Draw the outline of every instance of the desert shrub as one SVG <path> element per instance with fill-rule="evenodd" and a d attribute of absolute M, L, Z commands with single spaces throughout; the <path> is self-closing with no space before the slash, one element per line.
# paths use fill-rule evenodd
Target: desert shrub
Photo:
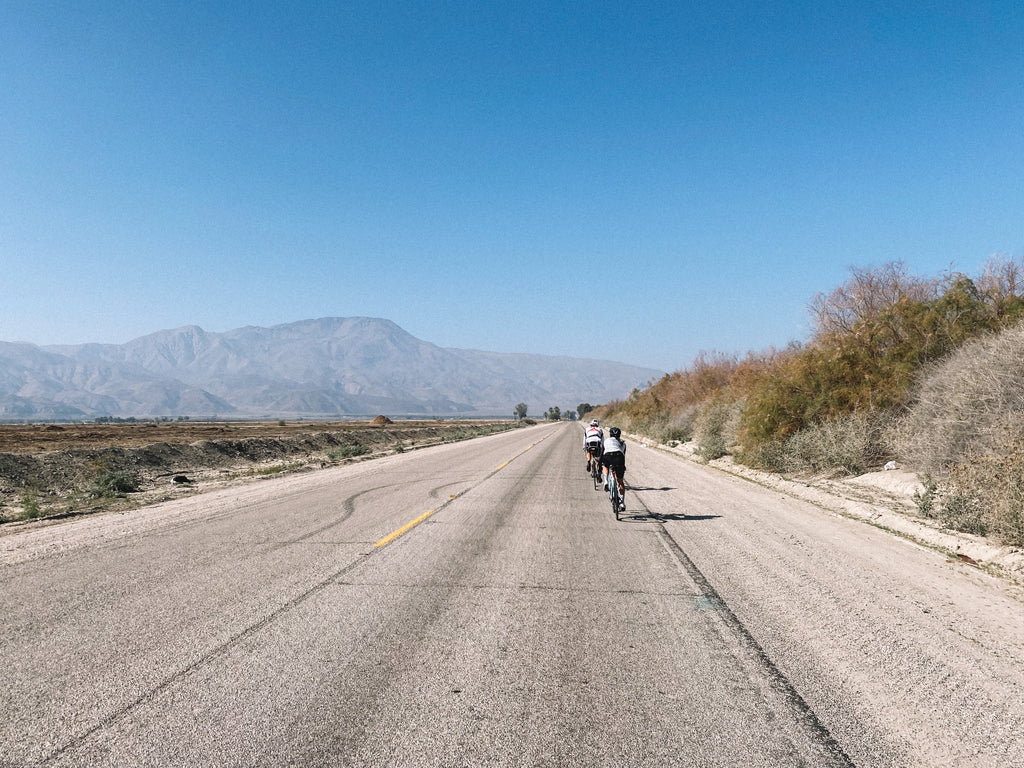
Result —
<path fill-rule="evenodd" d="M 889 419 L 886 413 L 858 412 L 811 425 L 793 434 L 783 445 L 783 464 L 787 469 L 816 471 L 839 470 L 852 474 L 861 474 L 870 467 L 881 464 L 888 455 L 884 434 Z"/>
<path fill-rule="evenodd" d="M 709 401 L 717 399 L 733 400 L 743 395 L 726 394 L 754 368 L 760 365 L 763 356 L 751 354 L 742 360 L 731 354 L 701 351 L 687 368 L 666 375 L 643 390 L 635 389 L 626 400 L 613 401 L 598 408 L 598 416 L 606 421 L 615 420 L 623 427 L 664 441 L 686 441 L 692 433 L 695 413 Z"/>
<path fill-rule="evenodd" d="M 278 474 L 285 472 L 289 469 L 289 466 L 285 464 L 278 464 L 259 468 L 256 470 L 256 474 L 262 476 L 268 476 Z"/>
<path fill-rule="evenodd" d="M 639 423 L 631 421 L 629 426 L 630 430 L 650 438 L 661 444 L 669 444 L 686 442 L 692 438 L 694 413 L 695 409 L 691 410 L 676 417 L 666 412 Z"/>
<path fill-rule="evenodd" d="M 912 498 L 920 514 L 925 517 L 935 517 L 936 509 L 936 501 L 938 489 L 938 485 L 932 476 L 928 474 L 924 474 L 920 478 L 922 485 L 922 491 L 915 491 Z"/>
<path fill-rule="evenodd" d="M 935 473 L 962 461 L 968 453 L 983 455 L 1000 436 L 1004 419 L 1024 412 L 1024 323 L 987 337 L 967 343 L 945 360 L 929 368 L 916 388 L 912 405 L 896 429 L 894 440 L 901 456 L 922 471 Z"/>
<path fill-rule="evenodd" d="M 708 434 L 699 440 L 695 454 L 705 461 L 710 461 L 728 455 L 728 448 L 725 440 L 721 434 Z"/>
<path fill-rule="evenodd" d="M 20 496 L 19 503 L 21 511 L 17 519 L 24 520 L 36 519 L 43 516 L 43 512 L 39 502 L 39 498 L 38 493 L 32 490 L 27 490 Z"/>
<path fill-rule="evenodd" d="M 962 461 L 950 467 L 941 517 L 944 523 L 956 529 L 984 535 L 991 535 L 1004 543 L 1014 546 L 1024 546 L 1024 415 L 1016 414 L 1005 419 L 984 453 L 968 452 Z"/>
<path fill-rule="evenodd" d="M 951 529 L 981 536 L 987 535 L 990 531 L 986 513 L 979 498 L 972 498 L 968 495 L 960 491 L 953 491 L 946 495 L 938 512 L 937 516 L 945 526 Z"/>
<path fill-rule="evenodd" d="M 780 440 L 769 440 L 741 450 L 737 456 L 738 460 L 749 466 L 765 470 L 769 472 L 784 473 L 790 470 L 790 460 L 786 451 L 785 442 Z"/>
<path fill-rule="evenodd" d="M 114 470 L 108 469 L 100 472 L 95 478 L 90 494 L 94 497 L 118 498 L 139 490 L 140 484 L 138 478 L 131 472 L 124 470 Z"/>
<path fill-rule="evenodd" d="M 351 444 L 338 447 L 328 452 L 328 456 L 333 462 L 365 455 L 371 452 L 370 448 L 364 445 L 358 444 Z"/>
<path fill-rule="evenodd" d="M 910 275 L 902 262 L 891 262 L 876 268 L 853 268 L 849 280 L 828 294 L 818 294 L 812 301 L 810 309 L 817 339 L 854 334 L 858 327 L 880 317 L 893 306 L 905 300 L 924 302 L 938 297 L 938 281 L 921 279 Z"/>
<path fill-rule="evenodd" d="M 955 349 L 1013 319 L 1017 311 L 997 313 L 990 297 L 963 275 L 951 275 L 938 284 L 936 297 L 923 299 L 924 292 L 896 291 L 893 303 L 871 303 L 870 311 L 823 313 L 824 320 L 812 344 L 791 348 L 772 366 L 759 374 L 750 394 L 742 426 L 743 444 L 748 448 L 765 441 L 786 438 L 809 425 L 863 410 L 885 410 L 907 406 L 913 386 L 922 367 L 951 353 Z"/>
<path fill-rule="evenodd" d="M 694 438 L 697 443 L 697 455 L 707 461 L 722 457 L 728 453 L 729 446 L 735 443 L 740 418 L 744 404 L 740 401 L 728 402 L 716 401 L 710 403 L 699 412 L 694 423 Z"/>
<path fill-rule="evenodd" d="M 627 399 L 601 407 L 601 418 L 657 433 L 675 418 L 685 427 L 682 417 L 688 409 L 703 412 L 718 402 L 743 402 L 737 436 L 701 426 L 699 418 L 689 424 L 702 455 L 712 456 L 737 447 L 742 461 L 766 468 L 791 468 L 794 462 L 811 467 L 844 467 L 849 471 L 861 471 L 896 444 L 898 454 L 914 462 L 911 449 L 899 441 L 900 430 L 888 430 L 884 437 L 850 416 L 857 414 L 897 413 L 911 406 L 922 370 L 942 360 L 969 343 L 1024 319 L 1024 262 L 995 257 L 976 282 L 956 272 L 929 280 L 911 276 L 904 265 L 895 262 L 875 269 L 854 270 L 849 280 L 829 294 L 817 296 L 811 308 L 815 331 L 810 341 L 741 358 L 715 353 L 701 353 L 688 368 L 666 376 L 642 390 L 634 390 Z M 919 422 L 909 422 L 909 432 L 924 449 L 936 445 L 933 434 L 926 434 Z M 1006 391 L 1024 392 L 1022 383 L 1005 382 Z M 924 469 L 954 460 L 956 455 L 925 463 Z M 1024 359 L 1019 348 L 1006 356 L 1009 361 Z M 938 425 L 942 420 L 943 404 L 930 420 Z M 979 365 L 978 375 L 992 366 Z"/>

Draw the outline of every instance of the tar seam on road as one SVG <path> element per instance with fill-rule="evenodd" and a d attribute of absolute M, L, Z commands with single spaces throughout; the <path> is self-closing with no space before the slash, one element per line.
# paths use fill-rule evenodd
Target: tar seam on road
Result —
<path fill-rule="evenodd" d="M 65 753 L 83 744 L 91 737 L 117 721 L 136 708 L 154 699 L 166 689 L 217 659 L 246 638 L 261 630 L 277 618 L 301 604 L 368 560 L 377 550 L 371 550 L 361 554 L 354 560 L 325 578 L 303 593 L 288 601 L 193 662 L 179 670 L 132 701 L 102 719 L 92 727 L 51 752 L 38 764 L 43 765 L 52 763 Z M 546 435 L 501 466 L 488 474 L 474 485 L 451 497 L 422 518 L 439 511 L 473 488 L 491 478 L 502 468 L 545 439 Z M 345 517 L 352 513 L 348 510 Z"/>
<path fill-rule="evenodd" d="M 820 720 L 814 711 L 770 658 L 758 642 L 731 609 L 667 529 L 658 515 L 650 510 L 639 497 L 638 492 L 634 491 L 633 496 L 641 505 L 649 518 L 659 527 L 659 537 L 666 548 L 684 569 L 702 593 L 695 601 L 695 608 L 699 610 L 714 610 L 734 634 L 739 641 L 752 655 L 774 689 L 782 694 L 789 704 L 801 725 L 807 729 L 812 739 L 826 750 L 836 768 L 856 768 L 854 763 Z"/>
<path fill-rule="evenodd" d="M 109 726 L 131 711 L 145 703 L 154 699 L 162 692 L 175 683 L 207 665 L 246 638 L 259 631 L 281 615 L 301 604 L 362 563 L 371 556 L 373 552 L 366 552 L 361 554 L 354 560 L 318 583 L 300 595 L 286 602 L 261 619 L 214 648 L 198 659 L 180 670 L 134 700 L 104 718 L 94 726 L 55 750 L 41 761 L 40 765 L 51 763 L 64 753 L 81 745 L 93 735 Z"/>

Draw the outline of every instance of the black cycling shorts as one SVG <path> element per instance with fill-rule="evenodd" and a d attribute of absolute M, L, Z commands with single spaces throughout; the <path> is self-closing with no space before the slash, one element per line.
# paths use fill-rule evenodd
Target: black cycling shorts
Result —
<path fill-rule="evenodd" d="M 599 456 L 602 452 L 602 446 L 600 442 L 594 441 L 596 442 L 588 443 L 586 445 L 586 450 L 590 453 Z"/>
<path fill-rule="evenodd" d="M 613 469 L 619 475 L 624 477 L 625 469 L 625 457 L 623 453 L 619 451 L 614 451 L 606 453 L 601 456 L 601 464 Z"/>

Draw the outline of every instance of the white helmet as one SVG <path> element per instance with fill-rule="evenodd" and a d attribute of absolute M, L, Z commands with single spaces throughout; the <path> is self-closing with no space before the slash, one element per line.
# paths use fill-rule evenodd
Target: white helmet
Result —
<path fill-rule="evenodd" d="M 590 426 L 599 426 L 599 422 L 597 419 L 593 419 L 590 423 Z"/>

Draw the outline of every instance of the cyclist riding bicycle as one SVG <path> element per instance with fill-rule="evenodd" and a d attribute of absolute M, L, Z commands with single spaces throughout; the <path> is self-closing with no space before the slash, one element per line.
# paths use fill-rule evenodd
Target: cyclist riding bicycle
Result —
<path fill-rule="evenodd" d="M 612 427 L 609 431 L 609 437 L 605 439 L 601 459 L 602 471 L 605 480 L 603 489 L 608 490 L 608 482 L 607 475 L 610 468 L 614 470 L 620 481 L 620 493 L 624 499 L 624 485 L 626 443 L 621 438 L 621 430 L 617 427 Z"/>
<path fill-rule="evenodd" d="M 587 457 L 586 468 L 588 472 L 591 470 L 591 462 L 600 460 L 604 439 L 604 434 L 597 419 L 593 419 L 587 428 L 584 435 L 584 450 Z"/>

